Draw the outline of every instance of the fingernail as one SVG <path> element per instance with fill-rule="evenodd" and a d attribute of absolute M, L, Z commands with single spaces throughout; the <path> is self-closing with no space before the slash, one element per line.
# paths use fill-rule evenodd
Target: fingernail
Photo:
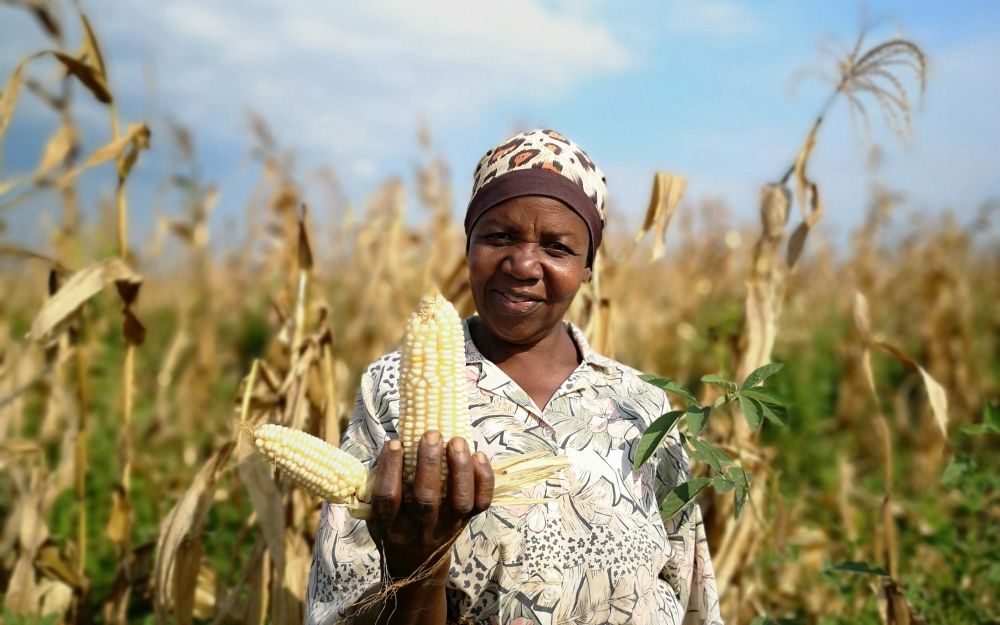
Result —
<path fill-rule="evenodd" d="M 387 447 L 391 450 L 395 451 L 401 449 L 402 446 L 399 440 L 391 440 L 387 443 Z"/>
<path fill-rule="evenodd" d="M 481 464 L 488 464 L 488 460 L 484 453 L 480 452 L 476 452 L 476 460 Z"/>
<path fill-rule="evenodd" d="M 425 434 L 425 438 L 426 442 L 432 445 L 435 445 L 439 443 L 441 439 L 440 433 L 436 431 L 430 431 Z"/>
<path fill-rule="evenodd" d="M 460 437 L 457 437 L 451 441 L 451 446 L 454 451 L 459 452 L 465 452 L 468 448 L 468 447 L 464 439 Z"/>

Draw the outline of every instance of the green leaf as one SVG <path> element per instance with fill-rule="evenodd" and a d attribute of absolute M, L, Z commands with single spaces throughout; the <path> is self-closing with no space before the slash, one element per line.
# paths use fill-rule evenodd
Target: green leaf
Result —
<path fill-rule="evenodd" d="M 990 404 L 985 404 L 983 411 L 983 423 L 964 426 L 960 428 L 960 432 L 967 435 L 979 436 L 985 434 L 1000 434 L 1000 408 Z"/>
<path fill-rule="evenodd" d="M 756 386 L 779 371 L 783 367 L 782 363 L 770 363 L 758 368 L 749 374 L 740 386 L 740 390 L 751 388 Z"/>
<path fill-rule="evenodd" d="M 653 375 L 643 375 L 638 376 L 643 380 L 666 391 L 679 395 L 692 403 L 697 404 L 699 399 L 690 391 L 675 381 Z"/>
<path fill-rule="evenodd" d="M 968 459 L 962 458 L 956 458 L 946 467 L 940 479 L 941 484 L 948 487 L 954 487 L 958 486 L 968 472 L 973 468 Z"/>
<path fill-rule="evenodd" d="M 776 425 L 782 427 L 786 427 L 788 419 L 786 410 L 783 406 L 779 405 L 762 402 L 763 411 L 764 417 Z"/>
<path fill-rule="evenodd" d="M 770 390 L 758 387 L 758 388 L 740 390 L 739 393 L 744 396 L 752 398 L 762 402 L 778 406 L 784 406 L 784 401 L 772 394 Z"/>
<path fill-rule="evenodd" d="M 733 464 L 733 461 L 723 452 L 711 444 L 699 439 L 690 439 L 693 448 L 691 454 L 693 458 L 707 464 L 717 473 L 723 473 L 723 467 Z"/>
<path fill-rule="evenodd" d="M 737 387 L 736 383 L 725 379 L 715 374 L 709 374 L 702 376 L 701 381 L 704 383 L 720 387 L 731 393 L 737 391 Z"/>
<path fill-rule="evenodd" d="M 750 625 L 803 625 L 803 621 L 795 618 L 786 619 L 786 618 L 773 619 L 762 616 L 757 616 L 750 623 Z"/>
<path fill-rule="evenodd" d="M 700 477 L 695 477 L 688 481 L 679 485 L 673 489 L 666 495 L 661 503 L 660 510 L 661 516 L 665 522 L 670 519 L 696 498 L 699 493 L 703 490 L 712 482 L 712 478 Z"/>
<path fill-rule="evenodd" d="M 996 428 L 989 424 L 974 424 L 961 427 L 959 431 L 964 435 L 978 436 L 991 433 L 1000 433 L 1000 429 Z"/>
<path fill-rule="evenodd" d="M 712 485 L 716 493 L 723 494 L 736 488 L 739 485 L 726 475 L 721 474 L 714 477 Z"/>
<path fill-rule="evenodd" d="M 684 417 L 688 430 L 694 435 L 700 435 L 708 418 L 712 411 L 712 406 L 689 406 Z"/>
<path fill-rule="evenodd" d="M 988 403 L 984 406 L 983 415 L 984 423 L 988 424 L 1000 429 L 1000 405 Z"/>
<path fill-rule="evenodd" d="M 646 430 L 641 437 L 636 449 L 636 454 L 633 465 L 635 469 L 640 468 L 652 455 L 661 441 L 670 431 L 684 412 L 680 410 L 674 410 L 662 415 L 653 422 Z"/>
<path fill-rule="evenodd" d="M 763 404 L 757 400 L 747 397 L 740 393 L 737 397 L 742 412 L 751 431 L 755 432 L 759 429 L 764 417 L 763 412 Z"/>
<path fill-rule="evenodd" d="M 886 576 L 890 574 L 883 568 L 874 566 L 864 562 L 858 561 L 844 561 L 831 567 L 830 570 L 848 572 L 858 574 Z"/>
<path fill-rule="evenodd" d="M 735 490 L 734 499 L 734 518 L 738 520 L 749 496 L 749 490 L 746 488 L 738 486 Z"/>
<path fill-rule="evenodd" d="M 738 397 L 741 407 L 746 415 L 748 409 L 750 409 L 754 415 L 756 421 L 766 418 L 775 424 L 783 427 L 787 425 L 787 411 L 781 404 L 774 401 L 768 401 L 774 398 L 767 393 L 763 393 L 758 390 L 747 390 L 739 392 Z"/>
<path fill-rule="evenodd" d="M 752 479 L 751 474 L 747 473 L 742 467 L 735 465 L 729 468 L 726 473 L 726 477 L 737 485 L 741 485 L 748 489 L 749 489 Z"/>

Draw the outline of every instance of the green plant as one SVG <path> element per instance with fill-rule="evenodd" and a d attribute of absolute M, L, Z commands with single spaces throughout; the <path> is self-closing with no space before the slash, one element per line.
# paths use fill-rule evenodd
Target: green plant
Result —
<path fill-rule="evenodd" d="M 787 412 L 783 401 L 762 384 L 781 369 L 782 363 L 769 363 L 752 371 L 740 384 L 713 374 L 702 376 L 701 382 L 721 389 L 722 394 L 709 405 L 701 405 L 693 393 L 675 381 L 652 375 L 640 376 L 645 381 L 682 398 L 689 403 L 685 408 L 672 410 L 662 415 L 652 423 L 640 439 L 634 463 L 636 469 L 648 461 L 664 438 L 676 428 L 684 428 L 679 437 L 691 457 L 711 468 L 711 477 L 697 476 L 675 487 L 661 503 L 660 514 L 665 520 L 673 517 L 710 485 L 719 493 L 734 492 L 734 516 L 738 519 L 748 499 L 752 476 L 719 447 L 709 442 L 702 436 L 710 416 L 724 406 L 735 402 L 752 432 L 758 431 L 765 419 L 779 426 L 786 426 Z"/>

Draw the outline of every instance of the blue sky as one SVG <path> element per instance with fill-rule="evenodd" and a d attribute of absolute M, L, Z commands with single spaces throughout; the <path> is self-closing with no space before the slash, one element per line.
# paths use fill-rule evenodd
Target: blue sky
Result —
<path fill-rule="evenodd" d="M 703 200 L 721 199 L 738 219 L 755 219 L 759 186 L 779 176 L 789 164 L 830 87 L 812 78 L 791 89 L 792 76 L 825 60 L 818 50 L 820 41 L 851 42 L 861 21 L 861 5 L 845 2 L 700 0 L 643 2 L 514 0 L 503 4 L 438 0 L 247 2 L 82 0 L 103 45 L 123 121 L 149 120 L 154 130 L 152 151 L 143 157 L 129 191 L 136 241 L 151 230 L 155 187 L 168 174 L 171 155 L 162 120 L 171 117 L 192 128 L 205 177 L 220 185 L 220 204 L 213 223 L 216 232 L 240 215 L 257 173 L 245 158 L 250 147 L 247 112 L 260 112 L 283 143 L 297 151 L 301 177 L 320 165 L 332 165 L 352 202 L 360 207 L 386 177 L 400 173 L 409 182 L 420 158 L 416 128 L 424 122 L 433 140 L 432 153 L 448 160 L 458 215 L 467 199 L 472 169 L 481 154 L 516 128 L 553 127 L 582 144 L 608 176 L 612 208 L 632 232 L 644 210 L 654 171 L 661 168 L 690 180 L 683 210 L 696 211 Z M 874 137 L 885 150 L 881 181 L 904 194 L 906 211 L 953 212 L 968 222 L 986 199 L 1000 196 L 1000 122 L 995 118 L 1000 91 L 1000 2 L 905 1 L 867 3 L 868 16 L 880 19 L 871 42 L 903 33 L 924 48 L 929 60 L 927 92 L 913 114 L 914 134 L 907 147 L 888 134 L 876 116 Z M 865 138 L 853 130 L 844 104 L 836 105 L 821 134 L 811 170 L 827 201 L 822 228 L 836 239 L 861 221 L 868 195 Z M 24 96 L 5 139 L 2 179 L 33 167 L 56 120 Z M 0 75 L 7 77 L 19 57 L 46 44 L 41 32 L 26 12 L 0 5 Z M 5 215 L 15 236 L 32 238 L 46 218 L 49 201 L 43 198 Z M 109 139 L 106 115 L 81 92 L 78 109 L 90 149 Z M 88 195 L 113 185 L 113 172 L 107 167 L 88 176 Z M 51 67 L 39 62 L 34 75 L 52 75 Z M 318 204 L 320 191 L 306 187 Z"/>

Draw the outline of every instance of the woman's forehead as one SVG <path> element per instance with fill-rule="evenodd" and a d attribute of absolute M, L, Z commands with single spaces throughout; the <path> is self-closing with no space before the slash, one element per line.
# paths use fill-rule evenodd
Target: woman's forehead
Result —
<path fill-rule="evenodd" d="M 520 196 L 500 203 L 486 211 L 476 225 L 488 225 L 497 224 L 537 228 L 566 230 L 587 236 L 587 226 L 582 217 L 560 200 L 543 196 Z"/>

